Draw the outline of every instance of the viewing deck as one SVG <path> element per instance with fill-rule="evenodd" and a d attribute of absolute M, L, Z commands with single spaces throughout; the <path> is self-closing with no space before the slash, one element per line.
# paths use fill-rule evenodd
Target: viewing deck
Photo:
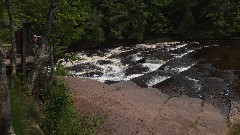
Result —
<path fill-rule="evenodd" d="M 26 64 L 29 65 L 27 64 L 32 64 L 34 61 L 34 56 L 30 56 L 26 57 Z M 10 59 L 4 59 L 4 65 L 6 66 L 10 66 Z M 22 57 L 16 59 L 16 65 L 19 66 L 21 65 L 21 58 Z"/>
<path fill-rule="evenodd" d="M 2 44 L 4 56 L 4 60 L 3 62 L 6 67 L 10 67 L 10 65 L 11 61 L 10 63 L 11 48 L 12 45 L 10 44 Z M 34 50 L 30 47 L 28 47 L 26 51 L 26 65 L 31 65 L 34 61 L 34 54 L 32 50 Z M 17 56 L 16 63 L 17 67 L 20 66 L 21 66 L 21 55 L 17 50 Z"/>

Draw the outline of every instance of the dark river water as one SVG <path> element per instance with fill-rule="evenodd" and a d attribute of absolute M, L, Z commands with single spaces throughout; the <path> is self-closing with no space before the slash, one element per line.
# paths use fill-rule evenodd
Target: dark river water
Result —
<path fill-rule="evenodd" d="M 212 63 L 212 65 L 221 71 L 232 72 L 237 78 L 237 76 L 240 77 L 240 43 L 239 45 L 233 44 L 235 45 L 227 44 L 229 45 L 224 45 L 208 49 L 204 49 L 200 51 L 199 51 L 198 55 L 195 56 L 195 58 L 202 59 L 209 63 Z M 240 80 L 238 77 L 235 81 L 235 82 L 232 87 L 233 87 L 234 93 L 239 94 L 240 96 Z M 220 74 L 216 76 L 220 76 L 224 74 Z"/>
<path fill-rule="evenodd" d="M 86 50 L 78 52 L 75 55 L 78 60 L 71 62 L 65 62 L 64 65 L 70 69 L 70 74 L 82 78 L 87 78 L 97 80 L 106 83 L 113 83 L 121 81 L 126 81 L 130 80 L 142 87 L 153 87 L 158 89 L 162 92 L 174 97 L 174 96 L 187 95 L 191 97 L 200 98 L 205 101 L 210 103 L 216 107 L 222 110 L 222 112 L 227 114 L 229 112 L 231 103 L 232 100 L 240 102 L 240 83 L 239 79 L 240 75 L 240 44 L 232 43 L 222 45 L 209 43 L 189 42 L 162 42 L 164 43 L 146 44 L 139 44 L 127 47 L 120 47 L 108 49 L 92 50 Z"/>

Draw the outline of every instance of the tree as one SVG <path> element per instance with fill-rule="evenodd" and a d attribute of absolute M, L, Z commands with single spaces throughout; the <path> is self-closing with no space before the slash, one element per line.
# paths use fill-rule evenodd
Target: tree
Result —
<path fill-rule="evenodd" d="M 79 0 L 76 0 L 69 2 L 65 0 L 61 0 L 58 5 L 58 8 L 54 23 L 53 24 L 50 37 L 52 41 L 51 44 L 54 45 L 54 53 L 56 53 L 56 55 L 61 55 L 62 51 L 66 49 L 70 44 L 78 41 L 82 39 L 83 35 L 86 35 L 86 30 L 85 32 L 84 27 L 86 27 L 85 23 L 88 18 L 90 10 L 88 1 L 81 2 L 83 1 Z"/>
<path fill-rule="evenodd" d="M 36 55 L 35 58 L 32 70 L 29 74 L 28 78 L 28 82 L 27 87 L 29 91 L 32 91 L 33 89 L 34 83 L 38 76 L 42 68 L 43 64 L 46 60 L 48 57 L 46 56 L 46 52 L 49 39 L 50 31 L 56 15 L 57 5 L 58 4 L 57 0 L 51 0 L 50 3 L 48 14 L 44 28 L 44 32 L 42 36 L 42 41 L 40 49 L 38 50 Z"/>
<path fill-rule="evenodd" d="M 164 0 L 155 0 L 151 1 L 145 1 L 145 3 L 147 6 L 147 10 L 148 14 L 147 19 L 147 24 L 146 28 L 145 37 L 152 39 L 154 39 L 166 35 L 170 36 L 169 35 L 172 31 L 172 27 L 168 18 L 167 17 L 168 13 L 166 9 L 166 7 L 173 3 L 172 0 L 162 1 Z"/>
<path fill-rule="evenodd" d="M 204 0 L 192 0 L 190 1 L 188 0 L 190 4 L 182 4 L 187 6 L 183 6 L 185 7 L 189 7 L 192 9 L 190 10 L 188 9 L 183 18 L 185 18 L 180 24 L 178 28 L 178 30 L 183 30 L 184 32 L 184 28 L 188 28 L 186 30 L 186 36 L 190 36 L 200 38 L 223 38 L 230 37 L 234 35 L 235 35 L 238 30 L 239 23 L 237 17 L 239 13 L 238 10 L 239 9 L 237 5 L 239 5 L 236 1 L 232 0 L 212 0 L 208 1 Z"/>
<path fill-rule="evenodd" d="M 86 40 L 92 45 L 97 45 L 103 43 L 105 39 L 105 37 L 103 29 L 101 26 L 101 18 L 99 14 L 96 10 L 95 8 L 90 14 L 88 20 L 89 18 L 89 21 L 86 26 L 85 29 L 85 40 Z"/>
<path fill-rule="evenodd" d="M 4 55 L 3 54 L 3 50 L 1 42 L 0 43 L 0 77 L 0 134 L 3 135 L 14 135 L 14 132 L 12 126 L 11 114 L 10 107 L 10 101 L 9 90 L 8 83 L 7 79 L 5 66 L 3 62 Z"/>
<path fill-rule="evenodd" d="M 12 74 L 14 77 L 16 74 L 16 50 L 17 52 L 16 48 L 16 44 L 15 29 L 14 21 L 13 8 L 13 4 L 11 0 L 6 0 L 6 2 L 8 13 L 10 25 L 11 32 L 11 36 L 12 50 L 11 62 Z"/>
<path fill-rule="evenodd" d="M 101 1 L 97 2 L 99 3 L 94 3 L 94 7 L 96 7 L 99 12 L 102 19 L 102 26 L 105 34 L 108 39 L 116 40 L 114 39 L 121 40 L 127 40 L 140 41 L 144 38 L 144 34 L 147 23 L 146 20 L 147 14 L 146 9 L 146 5 L 143 0 L 134 1 L 136 0 L 121 1 L 115 0 L 117 1 L 108 0 L 105 0 Z"/>
<path fill-rule="evenodd" d="M 2 41 L 2 43 L 9 43 L 11 40 L 11 36 L 9 26 L 9 19 L 7 11 L 7 9 L 5 1 L 0 1 L 0 7 L 1 5 L 0 12 L 0 17 L 1 15 L 0 24 L 0 37 Z"/>

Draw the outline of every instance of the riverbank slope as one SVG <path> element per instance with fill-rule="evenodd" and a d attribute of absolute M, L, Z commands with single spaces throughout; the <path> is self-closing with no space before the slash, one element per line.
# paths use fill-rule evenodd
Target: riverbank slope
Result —
<path fill-rule="evenodd" d="M 223 135 L 228 133 L 228 127 L 227 118 L 216 108 L 214 108 L 211 104 L 205 103 L 200 99 L 196 98 L 191 98 L 186 96 L 174 97 L 169 97 L 168 95 L 161 93 L 158 89 L 150 88 L 142 88 L 130 81 L 116 83 L 109 85 L 92 80 L 75 78 L 76 77 L 66 77 L 62 79 L 68 84 L 71 93 L 74 98 L 74 104 L 78 111 L 78 116 L 83 116 L 87 114 L 107 114 L 106 119 L 99 134 L 104 135 L 136 134 L 143 135 L 151 134 L 168 135 L 176 134 L 181 135 L 191 134 L 204 135 L 212 134 Z"/>

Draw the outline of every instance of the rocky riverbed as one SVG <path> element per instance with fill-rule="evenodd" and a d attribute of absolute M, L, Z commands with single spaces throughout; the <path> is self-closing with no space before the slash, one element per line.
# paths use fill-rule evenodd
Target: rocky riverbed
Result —
<path fill-rule="evenodd" d="M 146 44 L 138 44 L 134 46 L 95 50 L 86 50 L 76 53 L 76 57 L 78 60 L 72 62 L 66 61 L 62 64 L 70 69 L 70 73 L 71 75 L 79 78 L 96 80 L 102 83 L 115 85 L 122 84 L 129 82 L 136 84 L 139 87 L 150 89 L 155 88 L 154 91 L 158 90 L 162 94 L 166 95 L 168 99 L 177 99 L 183 97 L 188 100 L 198 100 L 200 104 L 206 104 L 216 109 L 218 113 L 228 121 L 235 122 L 239 120 L 240 104 L 240 84 L 239 80 L 240 70 L 240 45 L 222 45 L 205 43 L 191 42 L 162 42 L 164 43 Z"/>

